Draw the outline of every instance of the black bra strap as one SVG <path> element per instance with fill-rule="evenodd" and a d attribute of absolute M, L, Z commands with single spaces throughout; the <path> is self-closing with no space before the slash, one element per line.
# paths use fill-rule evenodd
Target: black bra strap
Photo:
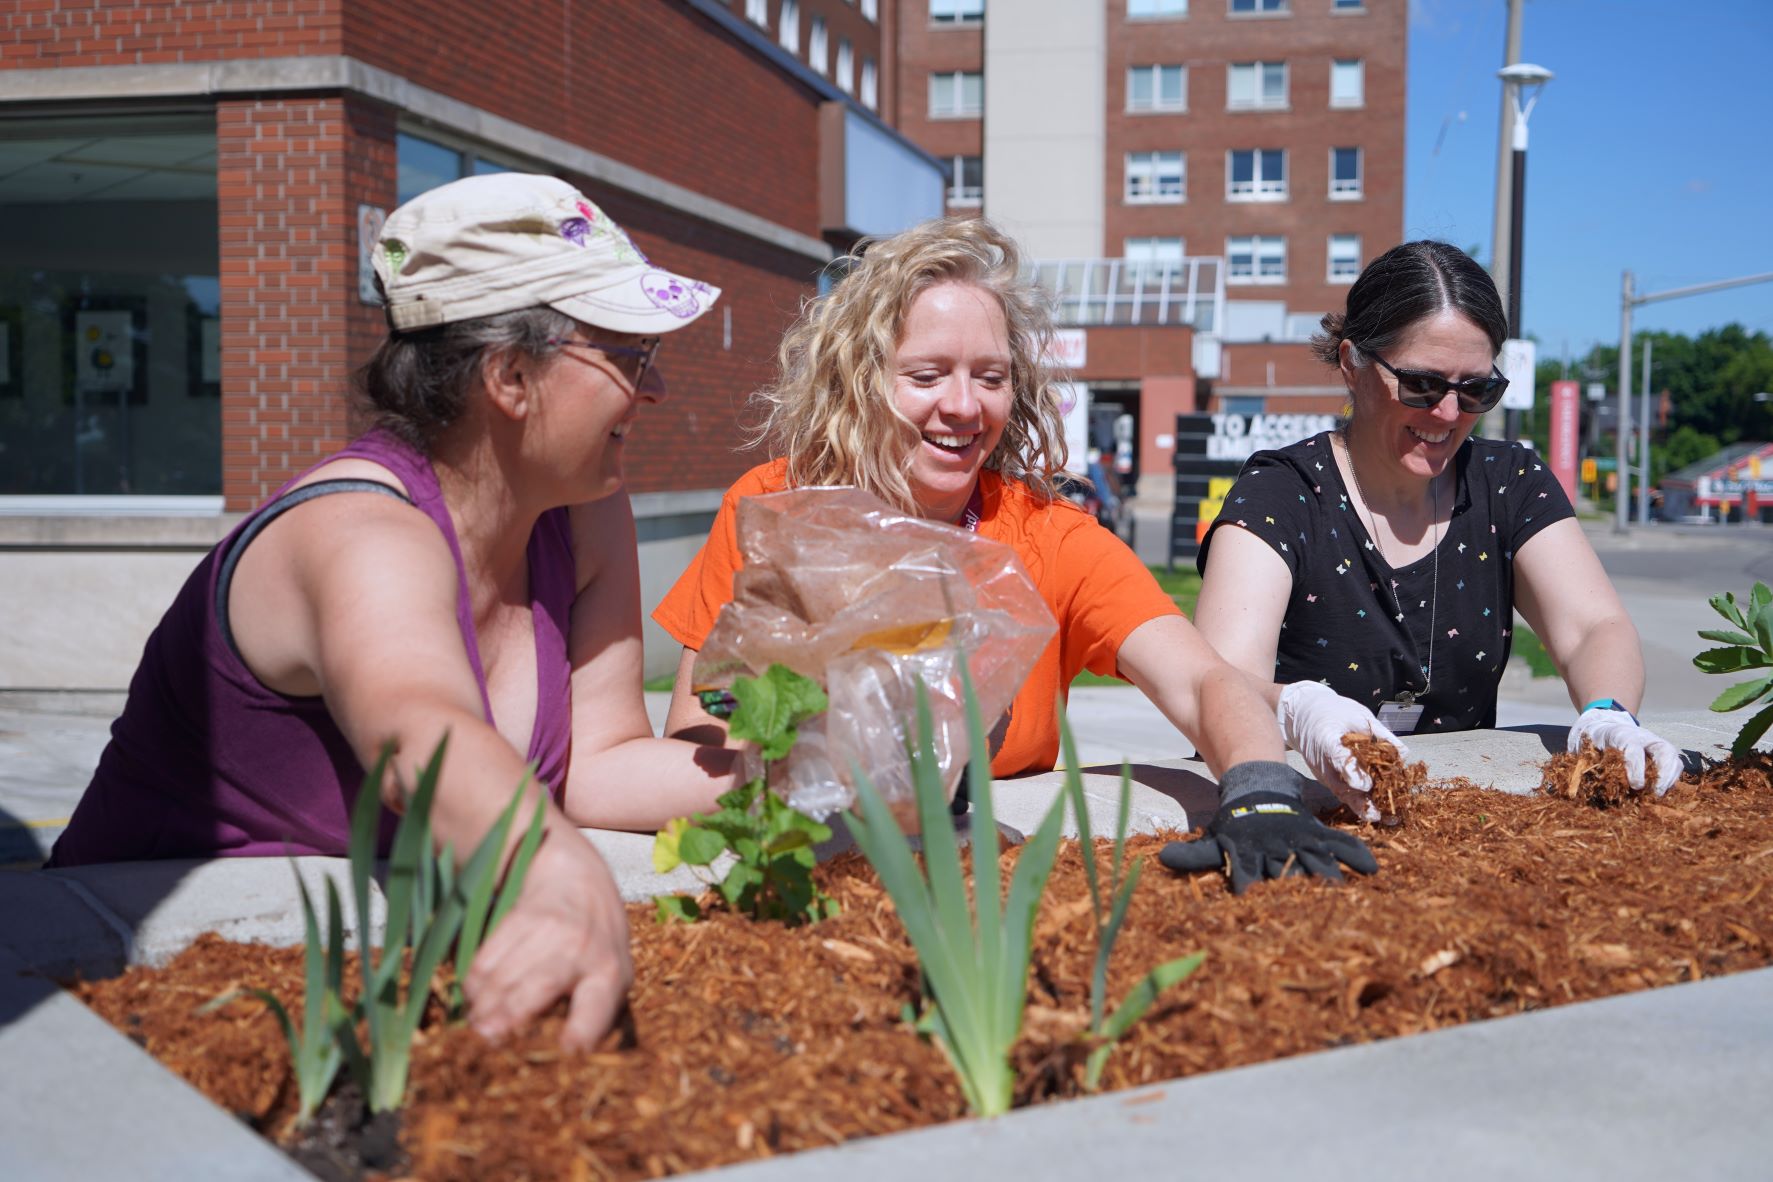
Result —
<path fill-rule="evenodd" d="M 379 481 L 355 478 L 324 480 L 300 487 L 269 503 L 235 539 L 227 552 L 223 554 L 216 585 L 215 606 L 217 625 L 226 644 L 236 658 L 241 658 L 231 630 L 228 613 L 231 584 L 237 564 L 245 550 L 264 528 L 290 509 L 321 496 L 346 492 L 372 492 L 396 498 L 408 504 L 413 503 L 408 496 L 395 487 Z"/>

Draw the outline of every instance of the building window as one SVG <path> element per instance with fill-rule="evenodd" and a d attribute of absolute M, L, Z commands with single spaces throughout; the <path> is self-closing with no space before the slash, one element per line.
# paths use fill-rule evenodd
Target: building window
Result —
<path fill-rule="evenodd" d="M 957 206 L 978 206 L 982 204 L 983 182 L 982 156 L 953 156 L 950 161 L 952 170 L 952 182 L 947 195 L 948 203 Z"/>
<path fill-rule="evenodd" d="M 852 43 L 846 38 L 839 38 L 836 56 L 835 82 L 845 93 L 854 93 L 854 61 Z"/>
<path fill-rule="evenodd" d="M 214 115 L 115 115 L 0 119 L 6 161 L 0 175 L 0 451 L 0 496 L 218 496 L 222 492 L 219 214 Z"/>
<path fill-rule="evenodd" d="M 1130 19 L 1141 19 L 1187 16 L 1187 0 L 1128 0 L 1127 14 Z"/>
<path fill-rule="evenodd" d="M 1362 178 L 1362 150 L 1358 147 L 1338 147 L 1330 149 L 1330 186 L 1329 195 L 1332 200 L 1349 200 L 1358 199 L 1363 195 Z"/>
<path fill-rule="evenodd" d="M 878 0 L 861 0 L 860 8 L 863 16 L 871 22 L 878 22 Z"/>
<path fill-rule="evenodd" d="M 871 111 L 878 107 L 878 72 L 876 62 L 870 58 L 866 58 L 862 61 L 860 80 L 860 97 L 863 104 Z"/>
<path fill-rule="evenodd" d="M 1333 283 L 1351 282 L 1358 277 L 1361 269 L 1360 235 L 1350 234 L 1332 234 L 1328 240 L 1328 280 Z"/>
<path fill-rule="evenodd" d="M 1332 11 L 1337 12 L 1355 12 L 1364 11 L 1365 7 L 1364 0 L 1333 0 Z"/>
<path fill-rule="evenodd" d="M 930 0 L 930 19 L 933 24 L 966 24 L 979 22 L 983 19 L 985 5 L 984 0 Z"/>
<path fill-rule="evenodd" d="M 1129 203 L 1181 203 L 1185 195 L 1185 156 L 1179 151 L 1127 152 L 1126 160 L 1125 201 Z"/>
<path fill-rule="evenodd" d="M 1283 14 L 1289 11 L 1289 0 L 1229 0 L 1229 12 L 1234 15 Z"/>
<path fill-rule="evenodd" d="M 929 79 L 929 112 L 931 118 L 968 118 L 983 115 L 983 75 L 979 72 L 952 72 L 932 74 Z"/>
<path fill-rule="evenodd" d="M 1128 67 L 1126 109 L 1130 112 L 1178 112 L 1186 110 L 1186 69 L 1181 64 Z"/>
<path fill-rule="evenodd" d="M 1227 282 L 1253 284 L 1280 284 L 1286 281 L 1286 240 L 1284 236 L 1272 236 L 1251 235 L 1230 237 L 1227 241 Z"/>
<path fill-rule="evenodd" d="M 1289 99 L 1289 77 L 1287 64 L 1283 62 L 1230 63 L 1227 72 L 1227 108 L 1232 110 L 1255 109 L 1286 109 Z"/>
<path fill-rule="evenodd" d="M 746 0 L 745 10 L 748 19 L 761 27 L 767 28 L 769 20 L 768 9 L 768 0 Z"/>
<path fill-rule="evenodd" d="M 811 18 L 808 45 L 808 63 L 811 68 L 822 75 L 828 70 L 828 40 L 826 22 L 822 17 L 816 15 Z"/>
<path fill-rule="evenodd" d="M 1184 239 L 1178 236 L 1125 238 L 1123 244 L 1123 256 L 1126 262 L 1165 265 L 1180 265 L 1185 259 Z"/>
<path fill-rule="evenodd" d="M 791 53 L 798 55 L 800 46 L 799 21 L 799 0 L 782 0 L 779 12 L 778 25 L 778 43 Z"/>
<path fill-rule="evenodd" d="M 1348 60 L 1333 61 L 1331 75 L 1330 102 L 1331 107 L 1361 107 L 1364 103 L 1364 65 L 1360 59 Z"/>
<path fill-rule="evenodd" d="M 1231 201 L 1281 201 L 1287 198 L 1286 154 L 1284 149 L 1247 149 L 1227 151 L 1227 199 Z"/>

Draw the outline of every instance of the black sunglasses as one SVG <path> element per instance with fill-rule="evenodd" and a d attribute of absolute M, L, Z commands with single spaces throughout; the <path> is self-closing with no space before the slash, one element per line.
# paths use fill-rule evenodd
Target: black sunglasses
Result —
<path fill-rule="evenodd" d="M 1362 349 L 1397 380 L 1399 402 L 1408 407 L 1423 409 L 1435 407 L 1450 393 L 1455 394 L 1460 412 L 1471 414 L 1486 412 L 1499 401 L 1509 384 L 1509 379 L 1493 366 L 1489 377 L 1453 382 L 1433 372 L 1397 369 L 1371 349 Z"/>

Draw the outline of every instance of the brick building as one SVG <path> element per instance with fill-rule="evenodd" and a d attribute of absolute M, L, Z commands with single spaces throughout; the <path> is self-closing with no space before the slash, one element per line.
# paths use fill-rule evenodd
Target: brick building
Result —
<path fill-rule="evenodd" d="M 365 245 L 393 205 L 454 176 L 507 169 L 553 172 L 580 184 L 659 263 L 726 289 L 717 312 L 671 338 L 660 360 L 672 397 L 645 416 L 627 449 L 631 491 L 661 580 L 704 529 L 720 490 L 752 461 L 740 453 L 739 408 L 769 371 L 781 332 L 833 254 L 863 232 L 889 232 L 941 210 L 942 166 L 880 120 L 880 11 L 838 0 L 515 0 L 493 6 L 464 0 L 15 0 L 0 6 L 0 608 L 62 612 L 43 628 L 79 637 L 60 656 L 26 640 L 0 641 L 0 688 L 84 688 L 117 683 L 140 649 L 127 641 L 171 599 L 169 583 L 246 508 L 349 436 L 344 390 L 384 329 L 367 275 Z M 72 565 L 102 549 L 166 559 L 150 577 L 110 564 L 86 586 Z M 806 27 L 791 46 L 783 8 Z M 86 652 L 113 654 L 97 673 Z"/>
<path fill-rule="evenodd" d="M 906 135 L 951 165 L 950 212 L 978 209 L 1018 235 L 1059 297 L 1068 355 L 1093 407 L 1092 438 L 1105 442 L 1107 424 L 1118 422 L 1120 466 L 1153 505 L 1168 505 L 1174 415 L 1198 410 L 1277 414 L 1334 412 L 1343 400 L 1339 381 L 1309 357 L 1305 343 L 1323 313 L 1338 307 L 1364 263 L 1402 238 L 1406 12 L 1405 0 L 1014 0 L 904 0 L 897 12 L 896 90 L 882 111 Z"/>

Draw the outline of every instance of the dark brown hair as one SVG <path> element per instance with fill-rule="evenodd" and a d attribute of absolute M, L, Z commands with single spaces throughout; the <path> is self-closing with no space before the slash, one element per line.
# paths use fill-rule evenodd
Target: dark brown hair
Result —
<path fill-rule="evenodd" d="M 1397 245 L 1367 265 L 1349 291 L 1345 313 L 1329 313 L 1321 319 L 1322 331 L 1311 338 L 1313 353 L 1328 365 L 1340 365 L 1340 343 L 1346 339 L 1359 350 L 1383 352 L 1416 322 L 1448 309 L 1459 312 L 1486 333 L 1496 353 L 1508 336 L 1507 318 L 1492 278 L 1465 252 L 1443 241 L 1420 240 Z"/>

